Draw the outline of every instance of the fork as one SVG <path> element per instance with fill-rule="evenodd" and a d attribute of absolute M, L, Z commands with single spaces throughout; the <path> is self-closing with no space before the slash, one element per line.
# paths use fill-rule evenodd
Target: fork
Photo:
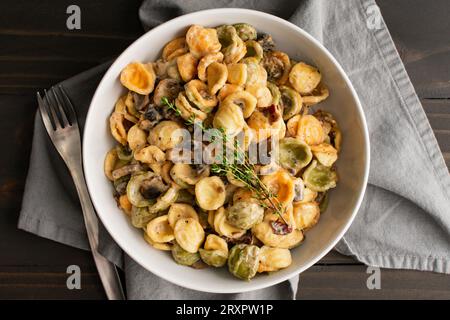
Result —
<path fill-rule="evenodd" d="M 68 168 L 73 180 L 80 200 L 89 242 L 90 246 L 99 275 L 107 296 L 111 300 L 124 300 L 125 298 L 118 273 L 115 266 L 99 253 L 98 249 L 99 241 L 99 223 L 87 189 L 82 166 L 81 153 L 81 146 L 80 131 L 78 125 L 77 118 L 72 104 L 65 90 L 60 86 L 50 88 L 48 93 L 45 89 L 43 98 L 38 91 L 37 96 L 40 114 L 47 132 L 52 142 Z"/>

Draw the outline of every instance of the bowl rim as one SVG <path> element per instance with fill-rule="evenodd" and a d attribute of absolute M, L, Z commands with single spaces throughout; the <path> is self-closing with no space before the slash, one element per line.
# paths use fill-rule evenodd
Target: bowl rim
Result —
<path fill-rule="evenodd" d="M 125 252 L 135 261 L 145 269 L 159 277 L 179 286 L 194 290 L 212 293 L 239 293 L 266 288 L 280 283 L 298 275 L 309 268 L 316 263 L 335 247 L 337 243 L 344 235 L 354 220 L 362 202 L 366 189 L 368 180 L 370 164 L 370 143 L 368 129 L 364 111 L 358 96 L 350 80 L 340 64 L 328 50 L 317 40 L 306 31 L 294 24 L 288 21 L 271 14 L 255 10 L 238 8 L 216 8 L 210 9 L 202 10 L 182 15 L 167 21 L 148 31 L 143 34 L 129 45 L 114 61 L 103 76 L 97 87 L 90 103 L 83 132 L 83 144 L 82 155 L 83 169 L 86 173 L 87 153 L 85 149 L 87 136 L 86 131 L 92 121 L 89 121 L 92 111 L 92 107 L 99 94 L 99 88 L 103 87 L 104 82 L 111 78 L 110 72 L 113 67 L 121 57 L 127 55 L 131 48 L 135 46 L 141 39 L 159 31 L 164 28 L 169 24 L 175 24 L 180 20 L 189 19 L 195 21 L 195 16 L 211 15 L 223 13 L 244 13 L 268 19 L 292 29 L 301 34 L 319 48 L 333 64 L 344 80 L 346 85 L 350 90 L 352 96 L 355 101 L 363 131 L 363 136 L 365 144 L 364 153 L 365 159 L 363 183 L 356 204 L 350 217 L 346 222 L 341 231 L 330 244 L 309 262 L 301 267 L 295 268 L 290 272 L 280 278 L 272 279 L 267 276 L 267 280 L 259 283 L 248 283 L 240 289 L 229 289 L 225 288 L 217 289 L 187 281 L 183 282 L 176 279 L 172 279 L 169 275 L 153 270 L 137 255 L 124 249 L 123 242 L 118 236 L 111 233 L 101 214 L 101 204 L 95 202 L 94 197 L 90 197 L 98 216 L 108 232 L 121 249 Z M 85 178 L 90 196 L 93 189 L 91 178 L 86 176 Z"/>

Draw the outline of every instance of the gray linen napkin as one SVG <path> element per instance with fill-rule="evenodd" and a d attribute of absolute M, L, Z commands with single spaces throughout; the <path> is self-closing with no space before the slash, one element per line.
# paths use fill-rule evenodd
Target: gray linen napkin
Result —
<path fill-rule="evenodd" d="M 218 1 L 184 0 L 146 0 L 138 12 L 146 30 L 176 16 L 206 8 L 229 7 L 251 8 L 277 15 L 298 25 L 310 33 L 331 51 L 350 77 L 361 100 L 368 122 L 371 144 L 371 169 L 368 188 L 362 205 L 354 222 L 336 249 L 369 265 L 390 268 L 400 268 L 450 273 L 450 177 L 430 126 L 385 25 L 381 18 L 379 26 L 368 23 L 373 17 L 375 5 L 374 0 L 328 1 L 319 0 L 281 1 L 222 0 Z M 19 224 L 19 228 L 70 245 L 84 249 L 88 248 L 82 217 L 73 187 L 64 166 L 49 143 L 38 115 L 35 124 L 32 153 Z M 146 271 L 127 256 L 122 259 L 122 253 L 103 228 L 101 234 L 102 252 L 115 263 L 124 267 L 129 299 L 291 299 L 295 294 L 295 280 L 262 290 L 237 295 L 220 295 L 203 293 L 178 287 Z M 78 110 L 79 117 L 82 122 L 96 86 L 108 65 L 104 65 L 62 82 Z"/>

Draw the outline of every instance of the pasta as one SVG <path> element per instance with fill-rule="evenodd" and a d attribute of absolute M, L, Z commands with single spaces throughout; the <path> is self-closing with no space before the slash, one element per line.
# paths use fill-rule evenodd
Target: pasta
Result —
<path fill-rule="evenodd" d="M 118 77 L 126 92 L 117 99 L 109 118 L 109 128 L 116 145 L 105 155 L 103 171 L 111 185 L 117 205 L 128 217 L 132 226 L 141 229 L 149 248 L 169 252 L 177 264 L 192 267 L 227 268 L 233 276 L 248 281 L 259 273 L 274 272 L 289 267 L 292 263 L 291 249 L 301 244 L 307 232 L 317 224 L 328 205 L 331 190 L 338 182 L 336 166 L 342 146 L 342 134 L 334 115 L 315 108 L 328 98 L 331 92 L 318 68 L 301 61 L 294 60 L 286 53 L 276 49 L 274 40 L 269 34 L 261 34 L 252 26 L 246 23 L 213 27 L 190 25 L 185 35 L 168 41 L 157 61 L 134 61 L 125 66 Z M 264 145 L 271 157 L 268 161 L 258 157 L 252 160 L 252 152 Z M 196 137 L 200 129 L 201 138 Z"/>

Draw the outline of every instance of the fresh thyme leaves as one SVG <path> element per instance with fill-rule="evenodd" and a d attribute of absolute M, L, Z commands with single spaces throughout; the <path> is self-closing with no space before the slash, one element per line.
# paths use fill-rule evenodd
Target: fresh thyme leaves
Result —
<path fill-rule="evenodd" d="M 239 141 L 235 139 L 233 150 L 233 159 L 229 159 L 225 156 L 216 157 L 217 163 L 211 164 L 211 172 L 223 176 L 231 174 L 233 178 L 243 183 L 247 188 L 253 192 L 255 197 L 263 207 L 272 209 L 279 217 L 283 221 L 278 223 L 285 226 L 282 231 L 288 233 L 293 230 L 283 217 L 284 209 L 282 205 L 275 196 L 260 179 L 257 174 L 254 165 L 250 162 L 246 153 L 240 146 Z M 225 148 L 229 147 L 227 134 L 223 128 L 212 131 L 211 141 L 213 142 L 220 138 L 223 143 Z M 193 114 L 184 122 L 188 125 L 198 126 L 203 132 L 213 128 L 206 128 L 201 121 L 196 121 L 196 116 Z M 169 101 L 167 97 L 162 97 L 161 102 L 176 113 L 181 118 L 181 111 L 176 107 L 174 103 Z"/>

